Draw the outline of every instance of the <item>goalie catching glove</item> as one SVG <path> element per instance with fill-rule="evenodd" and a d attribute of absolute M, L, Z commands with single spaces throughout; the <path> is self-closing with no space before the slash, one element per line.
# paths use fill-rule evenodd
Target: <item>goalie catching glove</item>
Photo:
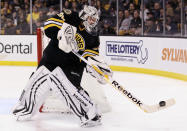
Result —
<path fill-rule="evenodd" d="M 87 72 L 97 79 L 98 82 L 102 84 L 106 84 L 106 81 L 104 75 L 106 75 L 110 77 L 112 77 L 113 73 L 111 69 L 103 59 L 99 56 L 91 56 L 93 57 L 88 57 L 88 62 L 92 65 L 94 65 L 92 66 L 88 65 L 86 66 Z M 101 71 L 102 73 L 102 74 L 97 71 L 99 70 L 96 70 L 92 67 L 95 66 L 95 67 Z"/>
<path fill-rule="evenodd" d="M 72 26 L 71 25 L 64 22 L 61 28 L 61 30 L 59 30 L 57 37 L 57 38 L 59 41 L 59 48 L 66 53 L 68 53 L 72 51 L 72 50 L 76 52 L 78 52 L 79 49 L 77 43 L 75 39 L 75 36 L 77 29 L 76 27 Z"/>

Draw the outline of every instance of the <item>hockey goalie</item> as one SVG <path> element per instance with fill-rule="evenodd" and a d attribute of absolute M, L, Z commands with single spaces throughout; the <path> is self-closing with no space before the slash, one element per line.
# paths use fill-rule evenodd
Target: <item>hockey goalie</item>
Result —
<path fill-rule="evenodd" d="M 72 53 L 72 51 L 79 53 L 83 57 L 87 59 L 92 64 L 100 69 L 105 74 L 112 77 L 112 72 L 109 66 L 105 62 L 99 55 L 99 37 L 91 34 L 91 32 L 97 24 L 99 19 L 99 15 L 97 9 L 91 6 L 85 6 L 79 13 L 73 12 L 67 9 L 51 18 L 48 19 L 44 24 L 44 31 L 46 36 L 50 38 L 50 42 L 45 49 L 41 60 L 37 69 L 31 76 L 27 84 L 22 93 L 18 102 L 13 109 L 13 113 L 16 117 L 18 121 L 29 120 L 37 113 L 39 109 L 42 105 L 51 92 L 53 92 L 57 98 L 63 102 L 74 115 L 80 118 L 80 122 L 82 127 L 89 127 L 99 125 L 101 124 L 101 113 L 100 108 L 97 103 L 92 97 L 95 94 L 90 95 L 92 91 L 88 91 L 87 87 L 91 82 L 87 83 L 84 77 L 83 72 L 88 72 L 98 83 L 102 84 L 106 84 L 104 77 L 95 70 L 89 66 Z M 99 88 L 97 84 L 95 84 L 95 88 Z M 83 81 L 88 84 L 83 84 Z"/>

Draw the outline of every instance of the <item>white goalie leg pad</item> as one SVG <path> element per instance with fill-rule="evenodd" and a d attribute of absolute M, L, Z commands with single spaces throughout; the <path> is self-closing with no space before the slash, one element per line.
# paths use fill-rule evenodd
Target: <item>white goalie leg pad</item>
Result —
<path fill-rule="evenodd" d="M 18 102 L 14 108 L 13 110 L 13 114 L 16 115 L 18 121 L 19 120 L 29 120 L 39 109 L 44 100 L 48 95 L 49 91 L 50 93 L 50 88 L 48 82 L 48 77 L 50 72 L 46 67 L 42 66 L 41 67 L 37 69 L 35 73 L 32 75 L 27 84 L 25 88 L 22 93 Z"/>
<path fill-rule="evenodd" d="M 97 104 L 102 113 L 106 113 L 111 111 L 112 110 L 111 106 L 108 101 L 102 86 L 99 82 L 86 71 L 86 69 L 84 69 L 83 76 L 82 75 L 81 85 L 89 94 L 89 95 L 93 101 Z"/>
<path fill-rule="evenodd" d="M 93 119 L 96 115 L 100 114 L 100 113 L 97 108 L 97 107 L 92 101 L 88 95 L 86 91 L 82 90 L 78 90 L 68 79 L 60 67 L 58 67 L 54 70 L 53 70 L 49 77 L 50 78 L 52 90 L 56 92 L 60 95 L 57 96 L 61 99 L 63 99 L 65 98 L 67 106 L 69 107 L 72 112 L 76 115 L 83 121 L 87 121 Z"/>

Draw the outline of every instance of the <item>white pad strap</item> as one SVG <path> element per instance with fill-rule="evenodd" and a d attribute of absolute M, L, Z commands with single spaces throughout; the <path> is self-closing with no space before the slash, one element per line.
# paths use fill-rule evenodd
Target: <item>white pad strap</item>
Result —
<path fill-rule="evenodd" d="M 58 67 L 54 70 L 53 70 L 50 76 L 51 86 L 53 91 L 55 91 L 60 94 L 59 95 L 58 97 L 61 99 L 65 98 L 66 99 L 66 103 L 72 112 L 79 117 L 80 117 L 81 120 L 86 119 L 91 119 L 95 117 L 97 113 L 97 110 L 95 105 L 90 98 L 87 93 L 83 90 L 78 90 L 68 79 L 64 73 L 61 69 L 62 68 Z"/>

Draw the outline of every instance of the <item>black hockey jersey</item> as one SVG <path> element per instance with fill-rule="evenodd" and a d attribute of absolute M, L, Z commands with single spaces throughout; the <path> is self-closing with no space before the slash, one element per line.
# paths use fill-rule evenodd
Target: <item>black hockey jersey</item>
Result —
<path fill-rule="evenodd" d="M 76 40 L 78 44 L 79 49 L 79 53 L 84 57 L 96 55 L 98 55 L 99 38 L 98 36 L 94 36 L 90 34 L 87 32 L 82 24 L 82 20 L 79 17 L 77 12 L 72 12 L 71 10 L 65 9 L 64 8 L 63 12 L 62 12 L 47 20 L 44 24 L 45 25 L 44 27 L 45 33 L 49 38 L 53 39 L 57 39 L 57 35 L 59 30 L 61 29 L 64 22 L 65 22 L 76 27 L 77 27 Z"/>
<path fill-rule="evenodd" d="M 79 48 L 79 52 L 77 52 L 85 58 L 92 56 L 98 55 L 99 40 L 99 36 L 94 36 L 88 33 L 85 29 L 82 23 L 82 20 L 79 18 L 78 13 L 70 11 L 71 10 L 62 10 L 64 11 L 60 13 L 51 18 L 48 19 L 44 24 L 44 30 L 47 37 L 51 38 L 51 39 L 48 45 L 45 49 L 43 53 L 43 56 L 39 64 L 39 66 L 45 65 L 44 66 L 46 67 L 51 71 L 55 69 L 58 65 L 62 69 L 68 78 L 76 87 L 80 87 L 80 83 L 83 71 L 86 64 L 71 52 L 70 53 L 66 53 L 60 49 L 58 47 L 58 43 L 57 36 L 58 32 L 62 27 L 63 23 L 65 22 L 74 26 L 77 27 L 77 31 L 75 39 L 76 39 Z"/>

